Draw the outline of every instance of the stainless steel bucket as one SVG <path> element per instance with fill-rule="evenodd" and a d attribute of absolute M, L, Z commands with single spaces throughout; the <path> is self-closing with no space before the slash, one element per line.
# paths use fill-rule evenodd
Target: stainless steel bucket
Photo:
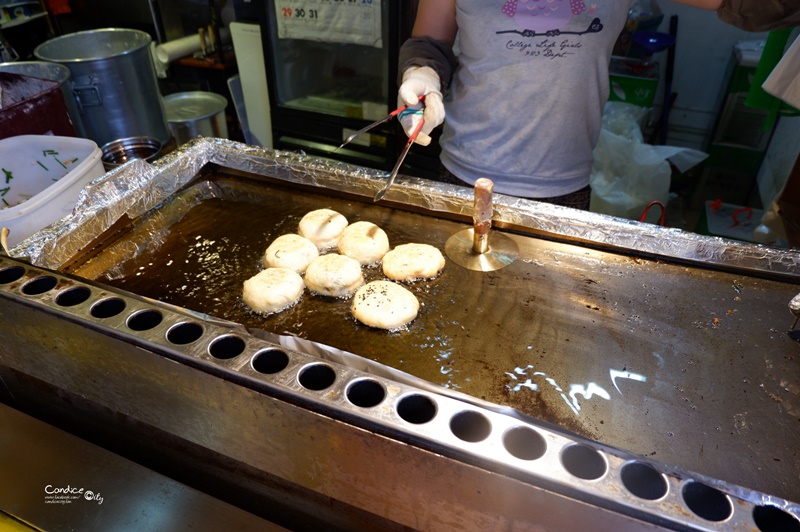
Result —
<path fill-rule="evenodd" d="M 101 148 L 102 152 L 102 161 L 106 171 L 112 170 L 133 159 L 143 159 L 147 162 L 151 162 L 158 158 L 161 154 L 162 145 L 159 140 L 151 137 L 129 137 L 131 138 L 119 139 L 108 143 Z"/>
<path fill-rule="evenodd" d="M 36 47 L 34 54 L 38 59 L 61 64 L 69 68 L 72 76 L 72 90 L 84 130 L 84 136 L 93 140 L 100 146 L 117 139 L 139 136 L 157 137 L 164 145 L 170 137 L 156 77 L 149 50 L 151 39 L 147 33 L 138 30 L 107 28 L 73 33 L 52 39 Z"/>
<path fill-rule="evenodd" d="M 60 82 L 60 89 L 66 105 L 68 113 L 78 136 L 85 137 L 85 133 L 75 99 L 74 100 L 72 89 L 71 74 L 70 69 L 60 64 L 44 61 L 21 61 L 17 62 L 0 63 L 0 72 L 7 72 Z"/>
<path fill-rule="evenodd" d="M 225 113 L 227 102 L 226 98 L 215 93 L 200 91 L 173 93 L 163 98 L 169 127 L 179 146 L 198 136 L 205 137 L 227 138 L 228 134 Z"/>

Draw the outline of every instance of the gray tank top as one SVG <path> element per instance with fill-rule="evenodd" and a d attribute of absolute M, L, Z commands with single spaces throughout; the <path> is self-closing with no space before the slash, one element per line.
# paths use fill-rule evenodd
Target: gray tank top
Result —
<path fill-rule="evenodd" d="M 588 185 L 592 162 L 592 151 L 599 135 L 602 111 L 609 90 L 608 65 L 614 44 L 625 23 L 631 0 L 548 0 L 456 0 L 458 31 L 457 43 L 459 64 L 446 101 L 446 118 L 441 140 L 443 165 L 458 177 L 472 184 L 480 177 L 492 178 L 497 192 L 521 197 L 542 198 L 572 193 Z"/>

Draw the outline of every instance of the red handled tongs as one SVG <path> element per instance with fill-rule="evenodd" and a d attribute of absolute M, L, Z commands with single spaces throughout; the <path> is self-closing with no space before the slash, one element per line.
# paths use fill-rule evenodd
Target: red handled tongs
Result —
<path fill-rule="evenodd" d="M 401 153 L 384 187 L 375 194 L 374 201 L 379 201 L 394 182 L 401 166 L 409 151 L 419 134 L 424 124 L 424 120 L 420 115 L 420 120 L 409 137 L 409 140 Z M 403 113 L 417 113 L 422 114 L 424 108 L 417 110 L 409 109 L 407 104 L 396 109 L 381 119 L 370 124 L 358 131 L 350 135 L 335 151 L 343 147 L 360 135 L 382 124 Z M 419 102 L 424 103 L 425 95 L 419 97 Z"/>
<path fill-rule="evenodd" d="M 357 137 L 362 134 L 390 120 L 408 109 L 407 104 L 396 109 L 381 119 L 370 124 L 350 135 L 345 140 L 334 152 L 335 152 L 351 142 Z M 425 97 L 424 95 L 419 97 L 419 102 L 424 102 Z"/>
<path fill-rule="evenodd" d="M 386 183 L 381 190 L 378 191 L 374 197 L 375 202 L 381 200 L 387 191 L 393 184 L 402 165 L 411 147 L 416 140 L 424 124 L 424 119 L 420 116 L 419 122 L 410 135 L 407 143 L 403 149 Z M 416 112 L 422 112 L 421 110 Z"/>

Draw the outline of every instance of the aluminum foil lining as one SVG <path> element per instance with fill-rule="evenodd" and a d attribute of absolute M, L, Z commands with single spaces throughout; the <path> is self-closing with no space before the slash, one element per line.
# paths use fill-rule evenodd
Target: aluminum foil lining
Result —
<path fill-rule="evenodd" d="M 37 266 L 58 269 L 115 224 L 126 217 L 133 219 L 154 208 L 195 177 L 205 164 L 214 163 L 223 167 L 301 184 L 331 189 L 364 197 L 369 202 L 388 177 L 386 172 L 310 156 L 302 153 L 273 150 L 216 138 L 197 138 L 152 164 L 139 160 L 133 160 L 95 180 L 84 188 L 72 213 L 18 244 L 11 252 L 14 257 L 25 258 Z M 705 235 L 535 201 L 495 194 L 493 221 L 494 225 L 520 227 L 549 238 L 558 238 L 701 265 L 749 271 L 800 280 L 800 252 Z M 423 209 L 432 213 L 454 214 L 471 219 L 473 207 L 473 189 L 401 175 L 386 195 L 386 200 Z"/>

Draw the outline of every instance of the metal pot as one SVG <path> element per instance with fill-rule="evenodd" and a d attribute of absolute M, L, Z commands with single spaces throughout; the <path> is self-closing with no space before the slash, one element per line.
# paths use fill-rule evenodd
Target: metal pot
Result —
<path fill-rule="evenodd" d="M 36 47 L 33 54 L 41 60 L 62 64 L 70 69 L 72 76 L 72 90 L 85 132 L 85 136 L 93 140 L 100 146 L 117 139 L 139 136 L 155 137 L 165 144 L 170 138 L 156 77 L 149 50 L 151 39 L 147 33 L 138 30 L 107 28 L 73 33 L 52 39 Z"/>
<path fill-rule="evenodd" d="M 228 134 L 225 113 L 227 99 L 219 94 L 201 91 L 191 91 L 172 94 L 164 97 L 164 103 L 169 127 L 179 146 L 198 136 L 205 137 L 227 138 Z"/>

